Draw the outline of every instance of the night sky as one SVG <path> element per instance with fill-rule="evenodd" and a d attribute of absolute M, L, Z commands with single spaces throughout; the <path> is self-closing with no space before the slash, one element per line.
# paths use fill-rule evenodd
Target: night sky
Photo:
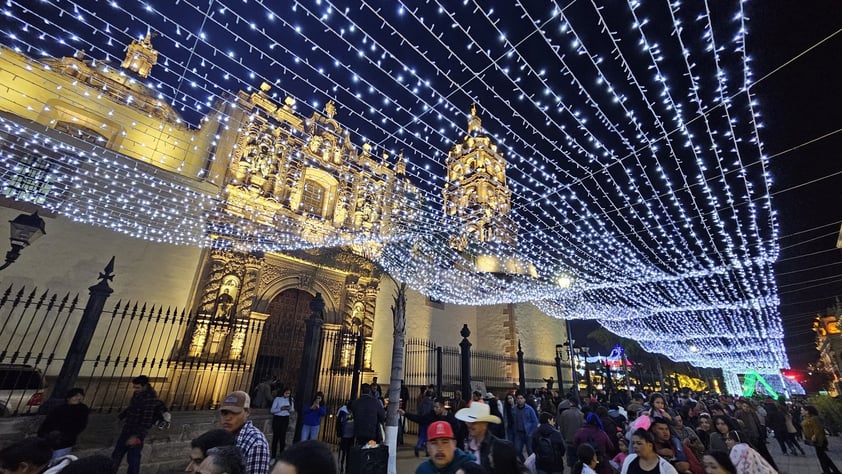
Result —
<path fill-rule="evenodd" d="M 754 85 L 752 90 L 761 104 L 765 128 L 761 132 L 767 154 L 771 157 L 770 168 L 773 177 L 772 192 L 779 219 L 781 255 L 775 267 L 781 301 L 781 312 L 786 336 L 785 341 L 793 368 L 802 369 L 816 358 L 814 334 L 811 329 L 812 320 L 835 304 L 835 298 L 842 294 L 842 251 L 835 248 L 842 216 L 842 69 L 842 4 L 832 1 L 791 2 L 787 1 L 758 1 L 749 3 L 752 33 L 749 37 L 749 50 L 755 58 L 756 78 L 769 77 Z"/>
<path fill-rule="evenodd" d="M 590 309 L 608 300 L 615 307 L 654 309 L 645 286 L 654 273 L 660 283 L 664 274 L 684 275 L 745 259 L 763 260 L 771 248 L 762 171 L 749 140 L 733 146 L 746 174 L 722 173 L 722 189 L 734 190 L 737 204 L 728 209 L 721 195 L 715 204 L 703 190 L 720 191 L 717 165 L 702 166 L 682 149 L 682 134 L 673 132 L 675 110 L 693 118 L 697 105 L 682 92 L 692 84 L 682 72 L 681 49 L 671 43 L 673 26 L 667 2 L 645 5 L 633 12 L 605 7 L 596 11 L 584 0 L 549 3 L 566 14 L 577 33 L 576 42 L 562 20 L 544 6 L 462 4 L 437 8 L 429 2 L 392 9 L 333 2 L 327 14 L 323 2 L 303 2 L 283 7 L 260 1 L 250 3 L 190 0 L 159 3 L 83 1 L 73 2 L 8 3 L 0 25 L 0 41 L 34 56 L 68 56 L 83 48 L 91 58 L 120 59 L 126 43 L 152 29 L 162 56 L 149 83 L 194 126 L 220 98 L 236 90 L 253 90 L 263 81 L 271 82 L 278 101 L 287 93 L 298 98 L 300 112 L 320 111 L 329 99 L 338 102 L 339 121 L 349 126 L 358 145 L 364 140 L 395 155 L 401 149 L 407 154 L 409 176 L 427 195 L 429 208 L 439 213 L 444 158 L 452 143 L 464 133 L 469 105 L 476 101 L 485 127 L 507 151 L 515 219 L 521 229 L 521 247 L 545 274 L 576 269 L 579 283 L 599 288 L 581 298 Z M 839 204 L 842 185 L 842 9 L 838 1 L 756 1 L 746 2 L 747 49 L 753 73 L 751 91 L 771 181 L 772 206 L 777 215 L 780 255 L 775 267 L 787 353 L 796 369 L 815 359 L 810 322 L 842 293 L 842 250 L 834 249 L 842 215 Z M 684 47 L 700 60 L 697 84 L 706 119 L 686 122 L 700 150 L 723 147 L 723 168 L 733 161 L 722 133 L 708 136 L 702 123 L 719 130 L 730 129 L 719 112 L 720 84 L 726 84 L 736 111 L 748 101 L 738 92 L 741 76 L 718 82 L 705 61 L 702 18 L 709 13 L 720 41 L 736 33 L 729 2 L 685 2 L 676 11 L 686 30 Z M 689 301 L 666 284 L 661 289 L 669 301 L 656 302 L 680 313 L 724 295 L 742 297 L 765 288 L 765 267 L 761 265 L 735 288 L 742 271 L 728 270 L 714 292 L 687 276 Z M 614 47 L 597 26 L 603 22 L 614 33 L 637 82 L 629 81 L 623 64 L 612 61 Z M 672 103 L 657 96 L 662 81 L 646 65 L 657 55 L 661 74 L 673 81 Z M 718 65 L 729 70 L 741 67 L 742 54 L 724 47 Z M 635 14 L 658 47 L 639 51 Z M 730 128 L 738 137 L 752 137 L 752 122 L 740 114 Z M 448 295 L 432 274 L 425 289 L 445 300 Z M 592 74 L 598 68 L 613 86 L 609 92 Z M 739 331 L 739 325 L 703 325 L 701 329 Z M 644 118 L 636 129 L 628 119 L 628 109 Z M 577 340 L 592 323 L 575 325 Z M 759 222 L 753 234 L 737 223 Z M 748 212 L 744 193 L 759 207 Z M 658 166 L 638 157 L 650 153 Z M 675 195 L 681 211 L 666 202 Z M 771 321 L 765 310 L 756 319 Z M 696 235 L 713 237 L 695 243 Z M 768 333 L 778 332 L 773 320 Z"/>
<path fill-rule="evenodd" d="M 753 85 L 752 92 L 760 101 L 764 126 L 761 137 L 771 161 L 773 203 L 778 212 L 781 254 L 775 268 L 781 302 L 780 310 L 785 332 L 785 343 L 792 368 L 802 370 L 817 359 L 812 321 L 819 314 L 825 314 L 842 294 L 842 250 L 835 248 L 842 217 L 842 80 L 842 5 L 835 1 L 798 2 L 777 0 L 748 2 L 749 24 L 748 50 L 751 54 L 756 78 L 766 77 Z M 592 321 L 573 322 L 574 338 L 581 340 L 598 326 Z"/>

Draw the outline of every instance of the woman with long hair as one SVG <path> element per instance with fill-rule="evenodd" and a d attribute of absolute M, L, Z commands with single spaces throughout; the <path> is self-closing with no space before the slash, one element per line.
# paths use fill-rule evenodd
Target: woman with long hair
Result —
<path fill-rule="evenodd" d="M 817 409 L 813 406 L 804 406 L 802 409 L 802 424 L 804 441 L 813 446 L 822 469 L 823 473 L 836 474 L 840 474 L 839 470 L 827 455 L 828 443 L 823 424 L 819 418 Z"/>
<path fill-rule="evenodd" d="M 658 417 L 666 419 L 672 426 L 672 419 L 675 414 L 668 406 L 665 397 L 660 393 L 651 393 L 649 400 L 649 408 L 648 412 L 651 417 Z"/>
<path fill-rule="evenodd" d="M 716 451 L 705 454 L 703 457 L 703 463 L 705 474 L 737 474 L 737 470 L 726 453 L 719 451 Z"/>
<path fill-rule="evenodd" d="M 310 405 L 305 407 L 303 410 L 304 419 L 302 428 L 301 441 L 314 440 L 318 440 L 318 436 L 321 422 L 321 418 L 327 416 L 327 409 L 323 400 L 323 392 L 317 392 Z"/>
<path fill-rule="evenodd" d="M 762 455 L 743 440 L 739 431 L 730 431 L 727 438 L 726 443 L 730 451 L 729 457 L 736 469 L 736 474 L 777 474 L 777 469 L 765 460 Z"/>
<path fill-rule="evenodd" d="M 588 444 L 582 444 L 577 449 L 577 462 L 572 468 L 571 474 L 597 474 L 595 469 L 599 463 L 599 460 L 596 452 L 592 446 Z"/>
<path fill-rule="evenodd" d="M 800 451 L 803 456 L 807 456 L 803 448 L 798 441 L 798 437 L 797 436 L 799 427 L 795 425 L 792 414 L 785 404 L 781 404 L 781 411 L 784 419 L 785 433 L 785 443 L 789 448 L 793 456 L 797 455 L 796 451 Z"/>
<path fill-rule="evenodd" d="M 704 451 L 707 452 L 710 447 L 710 436 L 713 424 L 710 414 L 706 413 L 700 413 L 697 418 L 695 432 L 704 445 Z"/>
<path fill-rule="evenodd" d="M 709 452 L 714 451 L 718 451 L 728 453 L 729 451 L 726 441 L 728 439 L 728 435 L 733 429 L 732 422 L 724 415 L 716 415 L 713 419 L 713 429 L 710 434 Z"/>
<path fill-rule="evenodd" d="M 513 415 L 513 410 L 516 404 L 514 396 L 512 393 L 506 395 L 505 400 L 503 405 L 504 411 L 502 418 L 506 435 L 505 438 L 509 441 L 513 442 L 515 437 L 515 426 Z"/>
<path fill-rule="evenodd" d="M 622 467 L 621 474 L 641 474 L 645 473 L 662 474 L 677 474 L 676 469 L 665 459 L 659 456 L 655 450 L 655 439 L 653 434 L 649 431 L 642 429 L 637 429 L 632 435 L 631 439 L 634 453 L 630 454 L 626 458 Z"/>
<path fill-rule="evenodd" d="M 287 433 L 291 414 L 295 412 L 294 401 L 291 395 L 291 389 L 285 388 L 274 398 L 269 412 L 273 415 L 272 422 L 273 437 L 271 449 L 271 457 L 276 460 L 278 453 L 285 451 Z"/>
<path fill-rule="evenodd" d="M 788 411 L 785 406 L 782 406 L 775 402 L 767 402 L 766 407 L 767 415 L 766 420 L 767 426 L 772 430 L 777 441 L 784 456 L 788 456 L 790 452 L 793 456 L 797 455 L 800 445 L 796 446 L 789 442 L 789 434 L 787 428 L 787 418 L 784 413 Z M 800 450 L 803 456 L 805 455 L 802 447 Z M 789 425 L 791 425 L 791 415 L 789 418 Z"/>

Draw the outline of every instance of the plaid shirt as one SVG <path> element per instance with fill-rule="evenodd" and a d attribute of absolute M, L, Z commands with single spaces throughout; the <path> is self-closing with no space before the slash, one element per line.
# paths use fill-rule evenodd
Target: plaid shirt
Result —
<path fill-rule="evenodd" d="M 247 421 L 239 431 L 237 437 L 237 445 L 240 449 L 242 453 L 244 461 L 246 474 L 269 474 L 269 469 L 270 457 L 268 443 L 263 433 L 253 425 L 251 421 Z"/>
<path fill-rule="evenodd" d="M 132 397 L 129 406 L 119 414 L 119 418 L 124 420 L 123 433 L 144 438 L 154 421 L 154 416 L 160 402 L 154 389 L 150 385 L 147 389 L 136 393 Z"/>

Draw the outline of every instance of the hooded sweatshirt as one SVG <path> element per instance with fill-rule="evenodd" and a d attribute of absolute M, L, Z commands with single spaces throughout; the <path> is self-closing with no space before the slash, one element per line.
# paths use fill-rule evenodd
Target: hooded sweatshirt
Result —
<path fill-rule="evenodd" d="M 532 437 L 532 444 L 533 450 L 536 454 L 536 469 L 549 472 L 558 472 L 563 471 L 563 462 L 565 455 L 565 444 L 561 434 L 556 428 L 549 424 L 545 423 L 540 425 Z M 555 464 L 553 464 L 553 460 L 544 459 L 539 456 L 539 451 L 543 451 L 541 438 L 546 438 L 550 441 L 552 448 L 555 452 L 554 458 Z"/>
<path fill-rule="evenodd" d="M 428 460 L 418 466 L 414 474 L 453 474 L 464 464 L 477 461 L 473 454 L 467 453 L 457 448 L 455 451 L 454 457 L 451 463 L 442 469 L 438 469 L 433 463 L 432 460 Z"/>

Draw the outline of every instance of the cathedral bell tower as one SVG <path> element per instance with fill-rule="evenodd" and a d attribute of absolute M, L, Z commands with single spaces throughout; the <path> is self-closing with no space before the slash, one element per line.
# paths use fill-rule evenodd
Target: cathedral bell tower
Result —
<path fill-rule="evenodd" d="M 126 56 L 121 65 L 122 68 L 127 69 L 135 73 L 142 78 L 147 78 L 153 66 L 157 64 L 158 51 L 153 48 L 151 42 L 152 36 L 151 32 L 147 32 L 145 37 L 142 41 L 135 40 L 128 46 Z"/>
<path fill-rule="evenodd" d="M 517 230 L 509 215 L 511 208 L 511 192 L 507 184 L 506 171 L 507 162 L 490 137 L 483 132 L 481 119 L 476 114 L 476 105 L 472 106 L 466 134 L 461 142 L 455 144 L 448 154 L 446 161 L 447 176 L 443 191 L 444 211 L 447 217 L 456 217 L 462 224 L 462 232 L 450 244 L 458 249 L 463 251 L 470 241 L 502 243 L 515 246 L 517 238 Z"/>

